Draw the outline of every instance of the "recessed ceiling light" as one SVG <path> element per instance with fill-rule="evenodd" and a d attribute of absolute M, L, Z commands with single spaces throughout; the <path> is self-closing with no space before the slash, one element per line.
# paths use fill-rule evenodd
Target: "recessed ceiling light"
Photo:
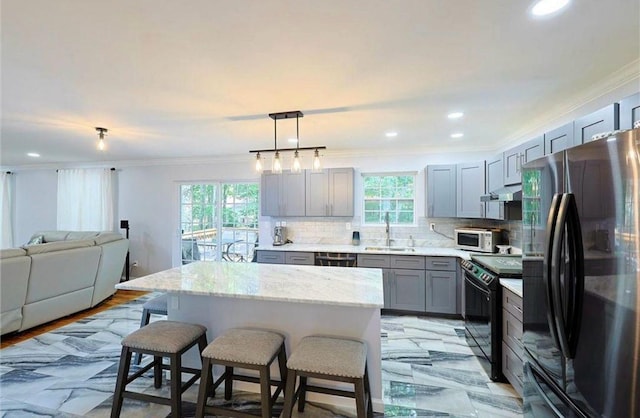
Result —
<path fill-rule="evenodd" d="M 549 15 L 558 11 L 568 5 L 571 0 L 538 0 L 531 9 L 531 13 L 535 16 L 544 16 Z"/>
<path fill-rule="evenodd" d="M 387 132 L 386 131 L 385 136 L 389 138 L 396 137 L 398 136 L 398 133 L 394 131 L 389 131 L 391 132 Z"/>
<path fill-rule="evenodd" d="M 28 154 L 27 152 L 27 156 L 35 158 L 40 157 L 40 154 L 38 153 L 33 152 L 29 152 Z"/>
<path fill-rule="evenodd" d="M 296 144 L 298 141 L 298 139 L 296 138 L 289 138 L 288 141 L 289 143 Z"/>
<path fill-rule="evenodd" d="M 458 119 L 464 116 L 464 113 L 462 112 L 453 112 L 451 113 L 450 113 L 446 116 L 450 119 Z"/>
<path fill-rule="evenodd" d="M 459 132 L 457 133 L 455 133 L 451 134 L 451 138 L 460 138 L 464 136 L 464 134 Z"/>

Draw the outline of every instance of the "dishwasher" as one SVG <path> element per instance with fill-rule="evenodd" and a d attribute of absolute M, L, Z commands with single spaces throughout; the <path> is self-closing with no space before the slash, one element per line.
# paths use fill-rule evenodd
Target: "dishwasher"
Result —
<path fill-rule="evenodd" d="M 356 267 L 357 259 L 357 255 L 350 253 L 321 252 L 315 252 L 315 266 L 328 266 L 351 267 Z"/>

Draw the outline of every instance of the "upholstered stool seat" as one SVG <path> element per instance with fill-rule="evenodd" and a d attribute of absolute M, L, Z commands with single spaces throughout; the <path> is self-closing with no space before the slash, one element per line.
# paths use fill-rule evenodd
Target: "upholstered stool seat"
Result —
<path fill-rule="evenodd" d="M 112 418 L 119 417 L 124 398 L 129 398 L 168 405 L 171 405 L 171 417 L 182 417 L 182 393 L 200 378 L 201 370 L 183 367 L 181 363 L 181 355 L 197 344 L 200 352 L 207 346 L 206 327 L 200 325 L 180 322 L 163 320 L 154 322 L 139 329 L 125 337 L 122 341 L 122 349 L 111 415 Z M 154 386 L 160 389 L 162 382 L 162 369 L 171 371 L 171 381 L 170 398 L 166 398 L 142 393 L 127 391 L 126 386 L 153 367 L 154 369 Z M 132 352 L 149 354 L 154 357 L 154 361 L 129 376 Z M 181 378 L 181 373 L 189 373 L 194 376 L 182 385 Z M 168 366 L 162 363 L 164 357 L 170 358 Z"/>
<path fill-rule="evenodd" d="M 373 413 L 366 360 L 367 354 L 367 348 L 364 342 L 343 338 L 320 336 L 309 336 L 302 339 L 291 355 L 287 363 L 288 374 L 285 395 L 284 418 L 290 418 L 294 403 L 298 398 L 298 411 L 303 413 L 306 400 L 306 392 L 309 391 L 355 398 L 358 418 L 372 417 Z M 353 383 L 355 388 L 353 392 L 316 386 L 307 385 L 307 377 Z M 296 377 L 300 376 L 300 384 L 297 392 L 295 389 Z"/>
<path fill-rule="evenodd" d="M 206 404 L 209 394 L 215 394 L 215 390 L 223 381 L 225 384 L 225 400 L 231 400 L 233 380 L 238 380 L 256 383 L 260 383 L 261 401 L 261 417 L 266 418 L 272 416 L 275 401 L 284 388 L 286 375 L 286 353 L 283 336 L 275 332 L 263 330 L 249 329 L 229 329 L 209 344 L 202 352 L 203 363 L 202 378 L 208 384 L 201 384 L 197 404 L 196 417 L 202 417 L 206 414 L 229 416 L 254 416 L 251 414 L 226 408 Z M 215 383 L 211 383 L 211 367 L 216 364 L 225 366 L 225 371 Z M 281 381 L 272 381 L 270 375 L 270 367 L 277 356 L 281 378 Z M 259 378 L 234 374 L 234 368 L 257 370 L 259 374 Z M 271 385 L 276 386 L 275 394 L 271 394 Z"/>
<path fill-rule="evenodd" d="M 163 315 L 167 315 L 168 310 L 167 309 L 168 297 L 167 293 L 149 300 L 143 304 L 143 309 L 140 326 L 141 328 L 148 324 L 149 324 L 151 314 Z M 137 365 L 141 363 L 142 353 L 136 353 L 134 361 Z"/>

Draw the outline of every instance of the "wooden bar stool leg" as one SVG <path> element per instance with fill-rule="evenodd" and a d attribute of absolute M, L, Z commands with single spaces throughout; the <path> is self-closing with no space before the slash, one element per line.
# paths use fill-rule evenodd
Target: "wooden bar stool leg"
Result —
<path fill-rule="evenodd" d="M 157 389 L 161 387 L 162 385 L 162 362 L 163 358 L 158 356 L 154 356 L 154 387 Z"/>
<path fill-rule="evenodd" d="M 269 364 L 260 368 L 260 380 L 261 396 L 261 400 L 262 418 L 271 418 L 272 403 L 271 398 L 270 373 L 270 369 Z"/>
<path fill-rule="evenodd" d="M 202 366 L 204 367 L 204 360 L 202 356 L 202 351 L 206 348 L 207 344 L 206 334 L 199 338 L 198 342 L 199 350 L 201 361 Z M 201 381 L 201 385 L 205 382 L 210 389 L 212 393 L 210 393 L 210 396 L 214 396 L 213 385 L 213 380 L 212 375 L 213 374 L 209 373 L 207 378 L 206 379 L 201 376 L 200 383 Z"/>
<path fill-rule="evenodd" d="M 123 393 L 126 387 L 126 381 L 128 377 L 132 353 L 127 347 L 123 347 L 121 351 L 121 355 L 116 384 L 111 413 L 111 418 L 118 418 L 122 409 L 123 399 Z"/>
<path fill-rule="evenodd" d="M 203 361 L 201 377 L 200 382 L 200 386 L 197 401 L 196 411 L 195 418 L 204 418 L 204 408 L 207 402 L 209 395 L 213 385 L 212 382 L 211 363 L 208 358 L 204 358 Z"/>
<path fill-rule="evenodd" d="M 143 311 L 141 319 L 140 328 L 141 328 L 149 323 L 151 314 L 149 310 L 147 309 L 143 309 Z M 141 363 L 142 353 L 137 352 L 135 356 L 134 362 L 137 366 Z"/>
<path fill-rule="evenodd" d="M 171 418 L 181 418 L 182 416 L 181 388 L 182 384 L 181 379 L 181 354 L 170 355 L 170 365 L 171 379 L 170 383 L 171 393 Z"/>
<path fill-rule="evenodd" d="M 233 380 L 233 367 L 227 366 L 225 368 L 225 400 L 230 400 L 232 396 Z"/>
<path fill-rule="evenodd" d="M 358 378 L 360 379 L 355 379 L 354 383 L 355 387 L 355 395 L 357 414 L 357 418 L 366 418 L 366 406 L 365 395 L 364 378 Z"/>
<path fill-rule="evenodd" d="M 307 377 L 305 376 L 300 376 L 300 386 L 298 400 L 298 412 L 304 412 L 305 405 L 306 401 L 306 395 Z"/>
<path fill-rule="evenodd" d="M 367 370 L 367 366 L 365 363 L 365 369 L 364 380 L 365 390 L 367 394 L 367 400 L 368 404 L 367 415 L 368 418 L 372 418 L 373 416 L 373 407 L 371 393 L 370 384 Z"/>
<path fill-rule="evenodd" d="M 283 394 L 286 386 L 287 373 L 286 360 L 287 362 L 286 349 L 285 344 L 283 343 L 279 352 L 278 357 L 278 363 Z"/>
<path fill-rule="evenodd" d="M 284 395 L 284 399 L 283 418 L 291 418 L 293 407 L 295 400 L 295 392 L 296 374 L 296 370 L 288 370 L 286 380 L 286 386 Z"/>

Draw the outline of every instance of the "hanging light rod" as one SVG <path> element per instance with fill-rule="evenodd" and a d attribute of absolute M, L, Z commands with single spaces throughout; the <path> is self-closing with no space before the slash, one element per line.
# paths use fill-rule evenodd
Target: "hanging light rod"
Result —
<path fill-rule="evenodd" d="M 277 139 L 274 134 L 274 148 L 268 149 L 250 150 L 249 153 L 263 153 L 281 151 L 294 151 L 317 150 L 326 149 L 326 146 L 300 147 L 296 146 L 295 148 L 277 148 Z M 292 111 L 272 113 L 268 114 L 269 117 L 274 120 L 274 133 L 276 128 L 276 121 L 284 119 L 291 119 L 295 118 L 298 119 L 304 117 L 304 115 L 301 111 L 297 110 L 296 111 Z M 298 140 L 299 144 L 299 138 L 295 138 Z"/>

